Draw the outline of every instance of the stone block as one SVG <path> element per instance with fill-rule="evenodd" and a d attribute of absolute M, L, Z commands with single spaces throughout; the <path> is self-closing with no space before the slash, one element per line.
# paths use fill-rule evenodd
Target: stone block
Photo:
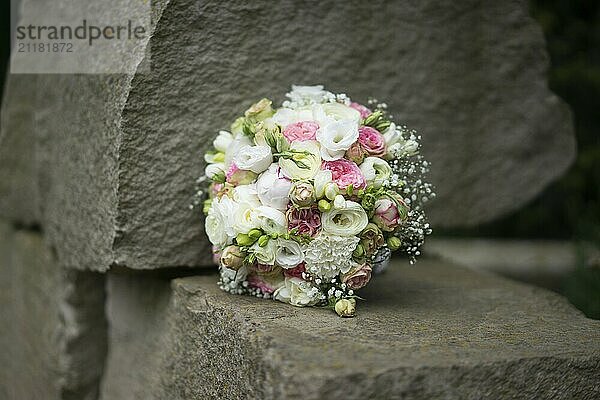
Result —
<path fill-rule="evenodd" d="M 45 246 L 39 233 L 28 231 L 16 231 L 6 223 L 0 223 L 0 338 L 0 398 L 9 400 L 36 399 L 92 400 L 98 397 L 100 379 L 103 369 L 107 343 L 106 337 L 107 329 L 104 313 L 104 278 L 97 273 L 82 271 L 69 271 L 58 267 L 51 252 Z"/>
<path fill-rule="evenodd" d="M 26 225 L 34 225 L 39 223 L 39 200 L 37 180 L 37 165 L 35 153 L 35 102 L 37 83 L 35 76 L 21 75 L 13 75 L 6 80 L 3 97 L 5 100 L 2 104 L 0 115 L 0 217 Z"/>
<path fill-rule="evenodd" d="M 443 4 L 436 2 L 323 2 L 308 5 L 290 1 L 226 2 L 189 0 L 157 2 L 147 60 L 115 52 L 132 69 L 130 75 L 44 76 L 39 84 L 38 109 L 40 181 L 44 225 L 62 263 L 70 267 L 104 270 L 115 264 L 135 269 L 151 269 L 169 266 L 196 266 L 210 264 L 208 244 L 203 235 L 201 218 L 187 208 L 196 178 L 203 170 L 202 154 L 217 131 L 224 128 L 256 99 L 270 95 L 278 103 L 291 83 L 308 84 L 324 83 L 332 91 L 346 91 L 358 101 L 366 101 L 368 95 L 385 99 L 398 120 L 423 133 L 424 153 L 433 163 L 432 180 L 437 185 L 438 199 L 430 208 L 433 226 L 465 226 L 487 221 L 520 207 L 566 169 L 575 155 L 573 131 L 569 110 L 547 87 L 545 75 L 548 63 L 541 31 L 528 14 L 527 1 L 493 2 L 473 0 Z M 151 62 L 151 72 L 136 72 L 141 62 Z"/>
<path fill-rule="evenodd" d="M 592 399 L 600 396 L 600 321 L 589 320 L 557 294 L 485 273 L 476 272 L 439 261 L 424 259 L 414 267 L 397 260 L 385 274 L 377 277 L 361 294 L 366 300 L 360 303 L 359 314 L 354 319 L 342 319 L 327 309 L 296 308 L 276 302 L 226 294 L 217 288 L 215 276 L 200 276 L 177 279 L 172 282 L 170 294 L 165 284 L 154 285 L 140 284 L 136 290 L 132 279 L 111 284 L 111 303 L 127 313 L 108 317 L 119 319 L 111 327 L 111 356 L 103 386 L 105 399 L 230 399 L 245 398 L 268 399 L 376 398 L 403 399 L 558 399 Z M 122 306 L 125 297 L 131 306 Z"/>

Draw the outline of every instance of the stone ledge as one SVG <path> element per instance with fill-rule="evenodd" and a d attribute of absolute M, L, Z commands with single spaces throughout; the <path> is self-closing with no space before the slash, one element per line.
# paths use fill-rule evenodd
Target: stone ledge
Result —
<path fill-rule="evenodd" d="M 154 327 L 161 337 L 152 339 L 145 350 L 147 360 L 136 365 L 109 364 L 109 369 L 137 370 L 143 379 L 128 387 L 143 388 L 144 398 L 302 398 L 306 399 L 333 398 L 359 399 L 366 398 L 591 398 L 600 396 L 600 322 L 587 319 L 556 294 L 487 274 L 478 273 L 433 260 L 422 260 L 415 268 L 398 261 L 386 275 L 378 277 L 361 295 L 368 300 L 360 303 L 359 314 L 355 319 L 342 319 L 325 309 L 300 309 L 275 302 L 228 295 L 217 288 L 214 276 L 192 277 L 173 280 L 170 304 Z M 127 343 L 112 343 L 114 352 L 126 351 Z M 147 337 L 148 324 L 144 324 L 137 338 Z M 130 392 L 129 398 L 142 398 Z M 137 340 L 130 336 L 130 345 Z"/>

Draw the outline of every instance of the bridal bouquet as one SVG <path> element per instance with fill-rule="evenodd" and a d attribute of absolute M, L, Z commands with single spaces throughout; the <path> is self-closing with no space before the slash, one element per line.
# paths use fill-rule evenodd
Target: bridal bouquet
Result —
<path fill-rule="evenodd" d="M 204 202 L 205 229 L 220 267 L 220 287 L 227 292 L 277 300 L 297 306 L 328 306 L 341 316 L 354 316 L 358 289 L 367 285 L 373 273 L 384 268 L 392 251 L 405 252 L 413 263 L 425 238 L 431 231 L 421 205 L 434 195 L 431 185 L 424 180 L 429 165 L 419 154 L 419 138 L 414 131 L 395 124 L 387 113 L 385 104 L 370 99 L 369 107 L 353 102 L 344 94 L 334 94 L 318 86 L 293 86 L 281 108 L 273 109 L 271 100 L 263 99 L 253 105 L 231 125 L 230 131 L 220 131 L 213 143 L 214 148 L 204 155 L 207 165 L 204 180 L 209 180 L 208 197 Z"/>

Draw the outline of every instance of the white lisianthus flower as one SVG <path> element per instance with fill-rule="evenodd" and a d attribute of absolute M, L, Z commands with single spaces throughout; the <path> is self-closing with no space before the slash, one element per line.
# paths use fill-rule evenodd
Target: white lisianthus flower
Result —
<path fill-rule="evenodd" d="M 283 286 L 277 289 L 273 294 L 273 296 L 276 300 L 296 306 L 311 306 L 316 304 L 322 299 L 322 294 L 319 289 L 308 282 L 296 277 L 286 278 Z"/>
<path fill-rule="evenodd" d="M 233 159 L 241 147 L 248 145 L 252 145 L 251 139 L 246 136 L 242 135 L 233 140 L 229 145 L 225 151 L 225 165 L 227 169 L 230 166 Z"/>
<path fill-rule="evenodd" d="M 376 157 L 367 157 L 359 167 L 365 178 L 367 182 L 371 184 L 376 188 L 381 187 L 386 181 L 390 179 L 392 172 L 390 165 L 384 160 L 380 158 Z"/>
<path fill-rule="evenodd" d="M 305 250 L 305 255 L 306 271 L 314 275 L 324 279 L 330 279 L 336 276 L 340 273 L 346 273 L 357 264 L 352 259 L 352 254 L 360 240 L 357 236 L 345 236 L 331 235 L 322 231 L 308 245 Z"/>
<path fill-rule="evenodd" d="M 360 204 L 352 201 L 346 200 L 340 195 L 335 197 L 332 209 L 322 214 L 321 219 L 322 227 L 323 231 L 333 235 L 344 236 L 353 236 L 358 234 L 368 225 L 368 217 L 365 211 Z"/>
<path fill-rule="evenodd" d="M 279 160 L 279 164 L 282 174 L 291 179 L 300 180 L 308 180 L 313 178 L 321 168 L 322 159 L 321 158 L 319 149 L 319 145 L 316 141 L 310 140 L 293 142 L 290 146 L 290 151 L 295 153 L 291 159 L 286 159 L 282 157 Z"/>
<path fill-rule="evenodd" d="M 343 157 L 346 151 L 351 145 L 357 141 L 359 135 L 357 122 L 350 120 L 341 120 L 339 121 L 335 121 L 321 127 L 316 134 L 316 138 L 321 146 L 321 157 L 325 160 L 329 161 L 336 160 Z"/>
<path fill-rule="evenodd" d="M 301 247 L 299 243 L 293 240 L 281 239 L 277 239 L 277 251 L 275 260 L 278 265 L 285 269 L 294 268 L 304 260 L 304 254 Z"/>
<path fill-rule="evenodd" d="M 224 130 L 220 130 L 218 135 L 216 139 L 213 141 L 213 145 L 217 151 L 222 152 L 224 153 L 228 148 L 233 141 L 233 135 L 229 132 Z"/>
<path fill-rule="evenodd" d="M 226 169 L 225 164 L 223 163 L 215 163 L 213 164 L 208 164 L 205 169 L 205 175 L 210 179 L 212 179 L 215 175 L 219 175 L 220 174 L 225 175 Z"/>
<path fill-rule="evenodd" d="M 269 146 L 259 146 L 243 145 L 233 157 L 233 161 L 238 168 L 244 170 L 248 170 L 258 174 L 268 169 L 273 161 L 273 157 Z"/>
<path fill-rule="evenodd" d="M 205 221 L 205 230 L 212 244 L 217 247 L 221 248 L 230 243 L 236 235 L 233 224 L 234 220 L 233 219 L 239 205 L 227 196 L 213 199 L 212 203 Z"/>
<path fill-rule="evenodd" d="M 286 210 L 289 203 L 289 192 L 293 184 L 287 179 L 279 175 L 279 165 L 274 163 L 264 172 L 260 175 L 256 184 L 257 195 L 263 205 L 275 208 L 279 210 Z"/>
<path fill-rule="evenodd" d="M 384 140 L 387 147 L 391 146 L 397 143 L 405 141 L 404 140 L 401 133 L 401 132 L 396 129 L 396 125 L 392 122 L 388 128 L 383 133 Z"/>
<path fill-rule="evenodd" d="M 266 206 L 261 206 L 256 209 L 257 211 L 261 229 L 266 233 L 284 234 L 287 230 L 287 221 L 284 213 L 274 208 Z"/>
<path fill-rule="evenodd" d="M 254 243 L 249 249 L 255 254 L 257 261 L 263 264 L 268 265 L 274 265 L 276 257 L 277 251 L 277 245 L 276 240 L 270 239 L 264 247 L 259 246 L 258 242 Z"/>

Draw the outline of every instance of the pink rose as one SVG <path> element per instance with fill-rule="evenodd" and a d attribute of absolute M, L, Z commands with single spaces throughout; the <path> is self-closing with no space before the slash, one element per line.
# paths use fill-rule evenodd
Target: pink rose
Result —
<path fill-rule="evenodd" d="M 380 157 L 384 156 L 386 152 L 385 140 L 382 134 L 374 128 L 366 126 L 359 127 L 359 136 L 358 141 L 363 149 L 371 156 Z"/>
<path fill-rule="evenodd" d="M 290 278 L 294 277 L 302 279 L 304 279 L 302 275 L 305 271 L 305 262 L 298 264 L 296 267 L 284 270 L 284 276 Z"/>
<path fill-rule="evenodd" d="M 342 282 L 346 284 L 348 288 L 352 290 L 356 290 L 361 288 L 365 286 L 371 278 L 372 269 L 370 265 L 365 263 L 356 267 L 352 269 L 347 273 L 342 276 Z"/>
<path fill-rule="evenodd" d="M 251 171 L 239 169 L 235 163 L 232 163 L 226 173 L 226 182 L 227 182 L 235 186 L 248 184 L 253 182 L 257 178 L 257 174 Z"/>
<path fill-rule="evenodd" d="M 332 161 L 324 161 L 322 165 L 322 170 L 328 170 L 332 172 L 332 179 L 337 185 L 340 190 L 345 190 L 349 185 L 353 185 L 353 189 L 366 188 L 366 181 L 361 171 L 355 162 L 344 159 L 339 159 Z"/>
<path fill-rule="evenodd" d="M 288 125 L 283 132 L 284 137 L 291 142 L 298 141 L 315 140 L 317 130 L 319 129 L 318 123 L 311 121 L 303 121 Z"/>
<path fill-rule="evenodd" d="M 286 214 L 288 221 L 288 230 L 297 229 L 298 234 L 307 234 L 312 237 L 313 237 L 320 231 L 321 223 L 320 213 L 316 207 L 310 208 L 303 208 L 299 209 L 294 207 L 290 207 Z"/>
<path fill-rule="evenodd" d="M 408 208 L 400 198 L 386 197 L 381 197 L 374 203 L 374 214 L 372 220 L 376 225 L 384 231 L 390 232 L 407 219 Z"/>
<path fill-rule="evenodd" d="M 358 111 L 363 119 L 369 116 L 372 112 L 370 109 L 361 104 L 355 102 L 351 102 L 350 105 L 350 107 Z"/>

